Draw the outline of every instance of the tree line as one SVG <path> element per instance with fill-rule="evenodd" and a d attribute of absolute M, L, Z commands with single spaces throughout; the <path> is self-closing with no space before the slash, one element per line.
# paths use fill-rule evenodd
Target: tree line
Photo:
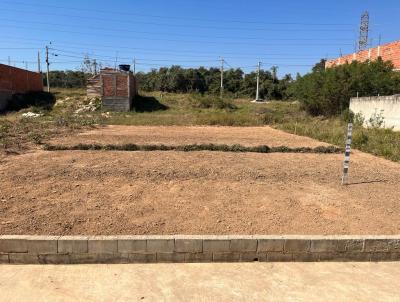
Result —
<path fill-rule="evenodd" d="M 220 68 L 190 68 L 186 69 L 179 66 L 172 66 L 168 68 L 166 66 L 159 69 L 154 69 L 147 73 L 141 72 L 137 73 L 137 79 L 141 90 L 148 91 L 160 91 L 182 93 L 190 93 L 194 92 L 201 93 L 217 94 L 220 92 L 221 76 Z M 255 71 L 247 74 L 242 69 L 238 68 L 236 69 L 229 69 L 224 71 L 224 93 L 236 96 L 241 96 L 255 98 L 257 73 Z M 267 99 L 276 99 L 280 100 L 289 98 L 288 88 L 293 81 L 291 75 L 286 75 L 279 80 L 277 73 L 277 68 L 274 67 L 269 70 L 260 70 L 260 97 Z"/>
<path fill-rule="evenodd" d="M 268 70 L 260 70 L 260 97 L 264 99 L 279 100 L 287 100 L 291 99 L 300 101 L 304 109 L 312 115 L 323 115 L 328 116 L 341 114 L 344 110 L 348 110 L 350 98 L 358 95 L 363 96 L 390 95 L 400 93 L 400 72 L 394 71 L 394 65 L 389 61 L 384 62 L 380 57 L 377 61 L 356 62 L 356 61 L 335 67 L 325 69 L 325 59 L 315 65 L 311 72 L 302 76 L 298 74 L 294 80 L 290 74 L 278 78 L 276 66 Z M 179 66 L 170 66 L 152 70 L 148 72 L 140 72 L 136 74 L 140 90 L 145 91 L 157 91 L 181 93 L 195 93 L 217 95 L 220 91 L 220 68 L 183 68 Z M 224 70 L 224 92 L 226 96 L 255 98 L 257 73 L 255 71 L 246 74 L 241 68 Z M 77 88 L 82 88 L 86 86 L 87 79 L 93 76 L 87 69 L 80 71 L 53 71 L 49 73 L 52 87 Z M 46 85 L 45 75 L 44 84 Z"/>

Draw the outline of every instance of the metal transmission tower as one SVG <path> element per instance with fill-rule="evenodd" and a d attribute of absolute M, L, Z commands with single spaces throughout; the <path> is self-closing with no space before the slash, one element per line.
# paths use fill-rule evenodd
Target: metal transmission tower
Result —
<path fill-rule="evenodd" d="M 368 43 L 369 25 L 369 15 L 368 11 L 366 11 L 362 14 L 361 18 L 360 33 L 358 44 L 358 49 L 359 51 L 364 50 L 368 47 Z"/>

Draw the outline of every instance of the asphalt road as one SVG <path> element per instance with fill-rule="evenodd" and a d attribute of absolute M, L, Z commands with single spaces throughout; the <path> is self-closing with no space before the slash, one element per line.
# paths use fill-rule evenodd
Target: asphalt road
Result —
<path fill-rule="evenodd" d="M 146 264 L 112 265 L 0 265 L 0 301 L 336 301 L 400 301 L 400 262 L 394 263 L 243 263 L 211 264 Z"/>

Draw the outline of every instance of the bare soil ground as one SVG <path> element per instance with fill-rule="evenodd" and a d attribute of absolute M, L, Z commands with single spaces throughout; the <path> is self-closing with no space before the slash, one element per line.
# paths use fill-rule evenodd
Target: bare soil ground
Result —
<path fill-rule="evenodd" d="M 51 141 L 55 143 L 66 145 L 99 143 L 100 144 L 124 144 L 128 143 L 139 144 L 159 144 L 172 145 L 195 144 L 207 143 L 222 144 L 239 144 L 247 146 L 266 145 L 271 146 L 304 147 L 328 146 L 329 144 L 317 141 L 311 138 L 298 136 L 277 130 L 270 127 L 231 127 L 193 126 L 189 127 L 175 126 L 125 126 L 114 125 L 110 126 L 104 126 L 94 130 L 83 132 L 73 136 L 62 136 Z"/>
<path fill-rule="evenodd" d="M 0 234 L 52 234 L 57 235 L 100 234 L 400 234 L 400 164 L 359 152 L 352 154 L 351 164 L 350 185 L 340 186 L 343 155 L 331 154 L 271 154 L 204 152 L 123 152 L 101 151 L 38 151 L 17 156 L 8 156 L 0 162 Z M 312 146 L 319 143 L 308 138 L 298 137 L 266 128 L 238 128 L 237 136 L 235 128 L 209 128 L 209 138 L 204 132 L 198 141 L 191 127 L 173 127 L 170 132 L 167 127 L 118 127 L 125 136 L 98 133 L 100 138 L 106 137 L 108 141 L 104 143 L 127 143 L 126 139 L 135 143 L 148 143 L 183 144 L 178 133 L 190 133 L 184 138 L 193 143 L 206 142 L 252 144 L 285 145 L 291 141 L 302 146 Z M 142 141 L 137 140 L 134 133 L 143 133 L 146 128 L 150 138 L 142 134 Z M 82 135 L 69 138 L 69 142 L 75 143 L 82 139 Z M 264 137 L 264 131 L 271 131 L 271 136 Z M 218 135 L 226 141 L 215 139 Z M 94 137 L 94 142 L 103 143 Z"/>

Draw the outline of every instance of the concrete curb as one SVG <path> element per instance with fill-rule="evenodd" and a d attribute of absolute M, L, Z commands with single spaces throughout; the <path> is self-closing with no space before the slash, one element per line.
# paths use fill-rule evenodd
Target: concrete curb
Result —
<path fill-rule="evenodd" d="M 136 236 L 24 236 L 2 235 L 0 239 L 0 263 L 23 264 L 68 264 L 91 263 L 119 263 L 192 262 L 241 262 L 264 261 L 272 262 L 299 261 L 400 261 L 400 235 L 390 236 L 313 236 L 291 235 L 278 236 L 270 235 L 253 235 L 249 236 L 233 235 L 170 235 L 160 236 L 156 235 Z"/>

